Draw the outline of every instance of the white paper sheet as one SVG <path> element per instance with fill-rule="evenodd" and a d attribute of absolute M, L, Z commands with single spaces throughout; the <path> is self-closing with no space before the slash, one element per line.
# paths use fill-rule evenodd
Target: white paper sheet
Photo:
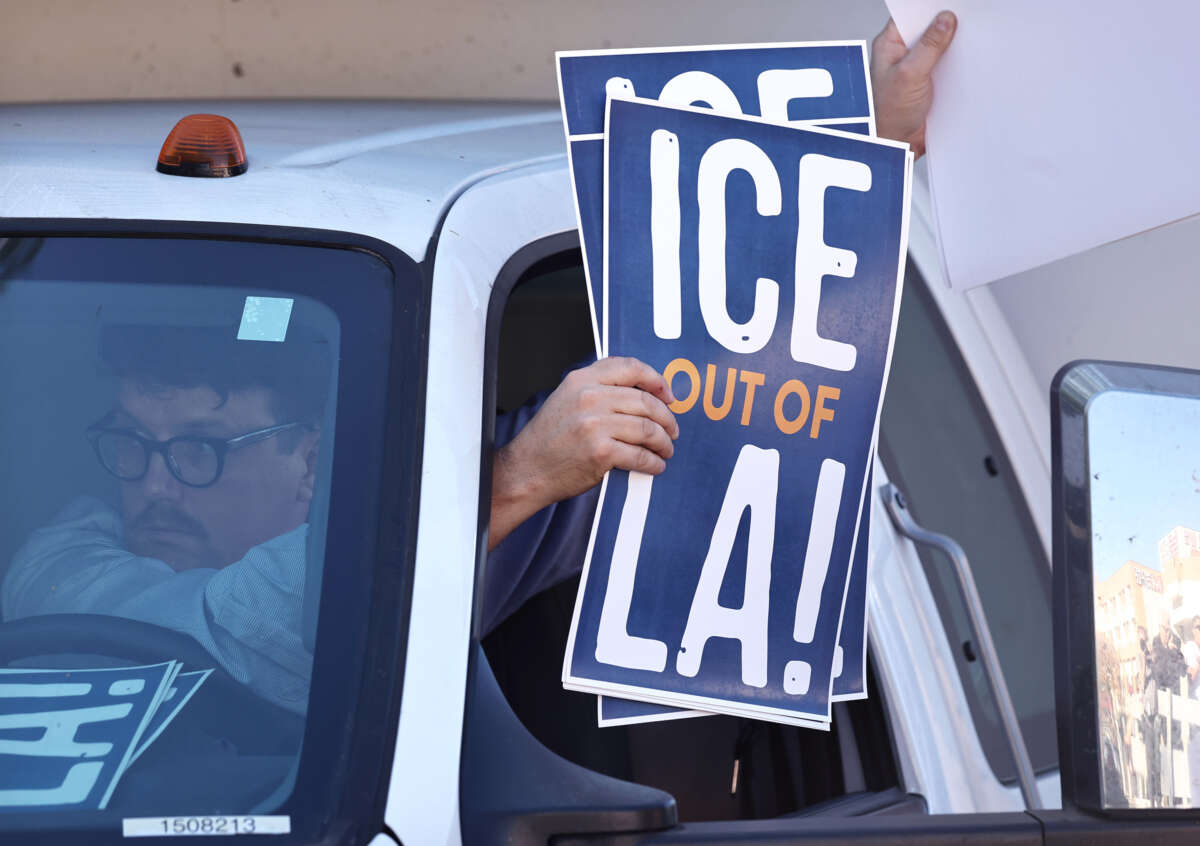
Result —
<path fill-rule="evenodd" d="M 954 10 L 960 21 L 953 43 L 934 73 L 934 105 L 927 124 L 928 166 L 945 267 L 952 287 L 963 289 L 987 283 L 1200 212 L 1200 168 L 1195 164 L 1200 111 L 1194 92 L 1200 62 L 1194 43 L 1200 28 L 1200 4 L 1178 0 L 1148 0 L 1137 5 L 1113 0 L 1005 0 L 886 0 L 906 43 L 912 45 L 941 8 Z"/>

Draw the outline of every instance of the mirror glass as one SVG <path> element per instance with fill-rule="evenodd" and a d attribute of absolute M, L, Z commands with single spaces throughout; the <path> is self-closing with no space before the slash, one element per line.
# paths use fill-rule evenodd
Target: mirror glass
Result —
<path fill-rule="evenodd" d="M 1200 807 L 1200 430 L 1200 399 L 1111 389 L 1093 397 L 1086 410 L 1099 733 L 1102 802 L 1106 808 Z"/>

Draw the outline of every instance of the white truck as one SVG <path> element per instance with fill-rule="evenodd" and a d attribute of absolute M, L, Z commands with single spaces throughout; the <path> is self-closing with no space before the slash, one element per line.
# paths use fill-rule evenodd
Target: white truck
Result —
<path fill-rule="evenodd" d="M 246 322 L 247 298 L 288 305 L 290 325 L 334 354 L 305 559 L 295 583 L 278 587 L 293 609 L 250 607 L 251 629 L 274 613 L 292 613 L 312 669 L 308 704 L 290 708 L 255 695 L 241 665 L 164 627 L 91 610 L 4 619 L 0 656 L 10 668 L 82 666 L 97 655 L 133 664 L 173 660 L 218 671 L 146 755 L 126 767 L 106 807 L 88 812 L 9 801 L 0 816 L 2 843 L 113 843 L 129 835 L 248 834 L 247 825 L 286 827 L 283 842 L 370 844 L 868 842 L 1087 842 L 1104 827 L 1057 810 L 1061 801 L 1052 662 L 1050 376 L 1081 355 L 1184 363 L 1193 353 L 1199 288 L 1184 281 L 1190 223 L 963 294 L 940 278 L 927 194 L 915 190 L 907 278 L 871 496 L 868 700 L 836 704 L 829 734 L 720 716 L 600 730 L 593 697 L 563 691 L 557 677 L 575 586 L 570 581 L 535 598 L 486 638 L 480 630 L 494 417 L 554 383 L 591 345 L 587 300 L 559 112 L 553 105 L 392 102 L 229 102 L 0 106 L 0 453 L 4 469 L 0 569 L 76 495 L 113 498 L 113 483 L 90 453 L 84 430 L 110 407 L 118 380 L 101 353 L 110 327 L 154 324 L 185 332 Z M 1031 804 L 1021 796 L 1014 753 L 987 680 L 967 603 L 938 547 L 912 541 L 912 520 L 965 549 L 1036 779 Z M 227 116 L 243 136 L 248 167 L 234 178 L 186 178 L 155 170 L 161 146 L 178 119 L 197 111 Z M 1144 251 L 1162 253 L 1181 259 L 1132 284 L 1118 269 Z M 1122 837 L 1157 823 L 1123 822 Z"/>

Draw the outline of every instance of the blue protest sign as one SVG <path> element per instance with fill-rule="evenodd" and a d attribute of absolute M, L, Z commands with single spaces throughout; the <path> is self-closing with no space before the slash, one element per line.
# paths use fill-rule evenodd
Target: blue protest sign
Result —
<path fill-rule="evenodd" d="M 675 708 L 634 700 L 602 695 L 597 697 L 597 719 L 599 727 L 610 727 L 706 716 L 711 716 L 706 712 Z"/>
<path fill-rule="evenodd" d="M 567 52 L 558 53 L 560 93 L 585 266 L 596 347 L 603 354 L 605 332 L 601 250 L 603 226 L 603 118 L 607 97 L 649 93 L 668 103 L 708 105 L 725 114 L 756 114 L 777 122 L 808 122 L 863 134 L 874 134 L 866 51 L 864 42 L 815 43 Z M 860 608 L 865 602 L 865 585 L 847 599 L 851 606 Z M 862 691 L 848 690 L 843 682 L 837 696 L 854 697 Z M 865 527 L 860 537 L 866 541 Z"/>
<path fill-rule="evenodd" d="M 560 94 L 595 335 L 597 355 L 603 355 L 602 255 L 603 139 L 606 97 L 611 96 L 652 98 L 675 105 L 706 105 L 722 113 L 756 115 L 777 122 L 817 123 L 863 134 L 875 134 L 865 44 L 861 41 L 557 52 Z"/>
<path fill-rule="evenodd" d="M 845 701 L 866 698 L 867 624 L 866 592 L 868 577 L 869 548 L 873 470 L 868 469 L 866 495 L 861 514 L 859 531 L 846 589 L 846 593 L 833 672 L 834 677 L 831 692 L 831 701 Z"/>
<path fill-rule="evenodd" d="M 151 745 L 182 710 L 204 681 L 212 674 L 213 669 L 208 670 L 179 673 L 170 684 L 163 696 L 162 702 L 152 715 L 136 748 L 130 758 L 130 765 Z"/>
<path fill-rule="evenodd" d="M 63 809 L 103 809 L 178 669 L 176 661 L 151 666 L 93 670 L 0 670 L 0 811 Z"/>
<path fill-rule="evenodd" d="M 566 687 L 660 703 L 808 725 L 828 720 L 835 650 L 899 302 L 906 234 L 911 157 L 904 145 L 634 100 L 611 100 L 606 138 L 606 278 L 610 351 L 640 358 L 667 375 L 682 433 L 666 471 L 658 477 L 612 471 L 604 485 L 564 665 Z"/>

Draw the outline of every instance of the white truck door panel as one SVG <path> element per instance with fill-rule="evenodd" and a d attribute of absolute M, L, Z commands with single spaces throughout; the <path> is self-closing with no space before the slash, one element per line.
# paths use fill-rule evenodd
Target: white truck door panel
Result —
<path fill-rule="evenodd" d="M 477 546 L 485 330 L 491 288 L 499 272 L 512 255 L 534 241 L 576 228 L 571 188 L 563 159 L 490 177 L 468 188 L 451 206 L 442 225 L 433 268 L 421 498 L 409 637 L 400 720 L 384 820 L 406 845 L 461 843 L 458 809 L 460 749 Z"/>

